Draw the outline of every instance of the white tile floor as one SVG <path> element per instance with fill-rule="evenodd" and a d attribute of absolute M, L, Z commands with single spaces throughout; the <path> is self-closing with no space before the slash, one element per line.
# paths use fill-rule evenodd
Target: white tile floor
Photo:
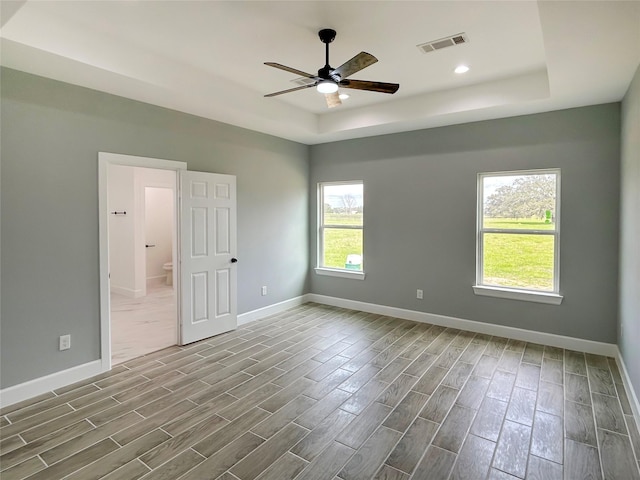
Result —
<path fill-rule="evenodd" d="M 111 326 L 112 364 L 118 364 L 125 361 L 177 344 L 177 330 L 176 297 L 174 287 L 156 283 L 148 285 L 146 297 L 131 298 L 115 293 L 111 293 Z"/>

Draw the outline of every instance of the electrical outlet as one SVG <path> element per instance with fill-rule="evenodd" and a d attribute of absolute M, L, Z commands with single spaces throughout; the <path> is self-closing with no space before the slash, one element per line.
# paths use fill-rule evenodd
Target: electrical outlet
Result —
<path fill-rule="evenodd" d="M 262 286 L 261 289 L 261 294 L 262 296 L 266 296 L 267 294 L 267 286 Z"/>
<path fill-rule="evenodd" d="M 416 296 L 417 299 L 423 299 L 423 290 L 421 289 L 417 289 Z"/>
<path fill-rule="evenodd" d="M 59 337 L 59 350 L 61 351 L 70 349 L 71 345 L 70 335 L 68 333 L 67 335 L 63 335 Z"/>

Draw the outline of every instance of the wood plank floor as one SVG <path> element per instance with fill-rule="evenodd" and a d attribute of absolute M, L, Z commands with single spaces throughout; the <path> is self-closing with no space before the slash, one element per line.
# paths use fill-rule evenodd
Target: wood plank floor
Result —
<path fill-rule="evenodd" d="M 4 480 L 30 479 L 187 480 L 205 479 L 242 480 L 468 479 L 472 480 L 639 479 L 640 438 L 615 360 L 604 357 L 337 308 L 307 304 L 231 332 L 185 347 L 173 347 L 118 365 L 110 372 L 0 411 L 0 477 Z"/>

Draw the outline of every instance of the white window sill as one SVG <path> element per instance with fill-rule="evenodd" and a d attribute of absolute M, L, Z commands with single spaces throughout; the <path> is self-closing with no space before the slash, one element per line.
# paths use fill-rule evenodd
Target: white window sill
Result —
<path fill-rule="evenodd" d="M 552 293 L 528 291 L 522 290 L 510 289 L 494 287 L 474 285 L 473 288 L 475 294 L 477 295 L 509 299 L 556 305 L 560 305 L 563 299 L 561 295 Z"/>
<path fill-rule="evenodd" d="M 320 268 L 315 268 L 316 274 L 320 275 L 336 277 L 343 278 L 347 278 L 361 280 L 365 280 L 365 273 L 361 271 L 354 271 L 338 269 Z"/>

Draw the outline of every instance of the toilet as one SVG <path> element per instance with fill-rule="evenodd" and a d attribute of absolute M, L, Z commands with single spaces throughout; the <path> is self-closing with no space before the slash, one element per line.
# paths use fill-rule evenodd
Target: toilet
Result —
<path fill-rule="evenodd" d="M 173 266 L 172 262 L 168 262 L 163 264 L 163 269 L 166 273 L 166 285 L 171 286 L 173 283 Z"/>

